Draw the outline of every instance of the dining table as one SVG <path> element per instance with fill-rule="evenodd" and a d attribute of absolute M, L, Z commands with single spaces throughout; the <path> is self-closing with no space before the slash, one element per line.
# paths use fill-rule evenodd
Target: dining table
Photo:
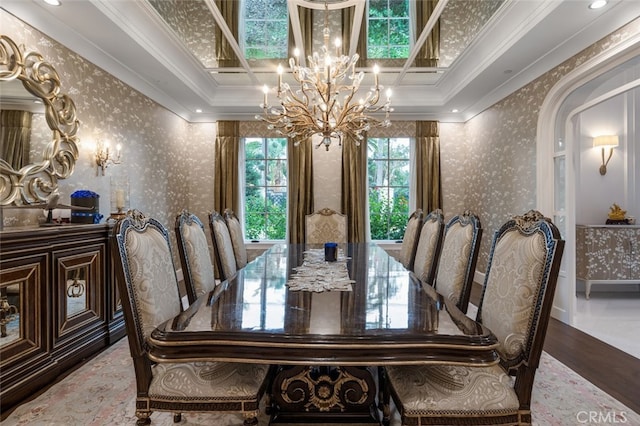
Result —
<path fill-rule="evenodd" d="M 339 244 L 335 261 L 325 261 L 324 246 L 278 243 L 250 262 L 235 275 L 201 296 L 180 314 L 155 328 L 148 339 L 149 357 L 156 362 L 234 362 L 271 364 L 274 372 L 269 385 L 271 423 L 298 421 L 378 422 L 376 395 L 380 369 L 389 365 L 455 364 L 475 366 L 493 365 L 499 361 L 496 337 L 488 328 L 468 317 L 450 300 L 438 293 L 437 289 L 422 282 L 384 249 L 375 243 Z"/>

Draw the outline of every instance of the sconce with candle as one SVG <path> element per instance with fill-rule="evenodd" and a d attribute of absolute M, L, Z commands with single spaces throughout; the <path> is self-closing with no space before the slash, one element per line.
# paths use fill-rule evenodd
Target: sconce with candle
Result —
<path fill-rule="evenodd" d="M 613 152 L 613 148 L 619 145 L 618 135 L 605 135 L 603 136 L 598 136 L 593 139 L 593 148 L 601 148 L 602 159 L 602 163 L 599 169 L 600 175 L 605 175 L 607 171 L 607 167 L 608 163 L 612 156 Z M 605 152 L 606 148 L 609 148 L 609 153 L 605 162 Z"/>
<path fill-rule="evenodd" d="M 111 150 L 108 142 L 98 141 L 96 148 L 95 159 L 97 165 L 101 170 L 102 177 L 104 176 L 106 168 L 111 164 L 121 164 L 122 149 L 122 145 L 117 143 L 115 153 Z"/>

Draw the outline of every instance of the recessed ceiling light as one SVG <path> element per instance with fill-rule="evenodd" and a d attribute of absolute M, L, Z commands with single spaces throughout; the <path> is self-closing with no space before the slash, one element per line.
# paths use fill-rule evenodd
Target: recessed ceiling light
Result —
<path fill-rule="evenodd" d="M 455 108 L 451 110 L 452 113 L 456 113 L 460 111 L 459 110 Z"/>
<path fill-rule="evenodd" d="M 590 10 L 591 9 L 598 9 L 603 7 L 607 4 L 607 0 L 597 0 L 593 2 L 589 5 Z"/>
<path fill-rule="evenodd" d="M 42 0 L 46 3 L 52 6 L 60 6 L 61 4 L 60 0 Z"/>
<path fill-rule="evenodd" d="M 198 113 L 202 113 L 202 109 L 196 109 L 195 112 Z"/>

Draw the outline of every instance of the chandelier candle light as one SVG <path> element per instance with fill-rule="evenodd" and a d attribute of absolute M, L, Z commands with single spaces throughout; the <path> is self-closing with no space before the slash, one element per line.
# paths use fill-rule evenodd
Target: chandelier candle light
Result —
<path fill-rule="evenodd" d="M 379 67 L 374 65 L 374 84 L 365 97 L 355 103 L 354 98 L 364 77 L 364 73 L 355 69 L 359 56 L 356 52 L 351 58 L 341 54 L 341 43 L 339 37 L 335 42 L 336 58 L 332 57 L 329 50 L 328 6 L 325 2 L 325 20 L 323 33 L 324 43 L 321 56 L 315 51 L 312 56 L 308 56 L 308 67 L 301 66 L 299 62 L 299 49 L 294 49 L 294 56 L 288 60 L 293 76 L 300 87 L 294 90 L 288 83 L 282 81 L 283 67 L 278 65 L 278 83 L 276 91 L 280 106 L 269 106 L 268 99 L 269 87 L 264 85 L 263 116 L 257 114 L 256 118 L 268 123 L 268 128 L 291 139 L 295 146 L 314 135 L 319 135 L 323 138 L 316 148 L 324 145 L 328 152 L 332 139 L 336 138 L 341 147 L 343 139 L 352 140 L 357 146 L 365 138 L 363 133 L 374 127 L 390 127 L 389 113 L 393 111 L 390 105 L 391 90 L 387 90 L 385 102 L 379 105 L 381 86 L 378 79 Z M 380 120 L 368 115 L 377 112 L 384 112 L 384 119 Z M 350 80 L 350 84 L 345 84 L 345 79 Z"/>

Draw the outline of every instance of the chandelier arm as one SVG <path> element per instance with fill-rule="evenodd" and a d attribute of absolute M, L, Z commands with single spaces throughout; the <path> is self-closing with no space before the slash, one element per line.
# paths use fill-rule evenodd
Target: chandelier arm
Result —
<path fill-rule="evenodd" d="M 324 44 L 319 55 L 316 51 L 308 57 L 307 66 L 300 66 L 297 59 L 290 58 L 289 63 L 293 78 L 298 86 L 295 90 L 286 83 L 282 84 L 280 67 L 279 72 L 277 94 L 280 106 L 270 107 L 266 104 L 267 95 L 265 90 L 264 116 L 259 118 L 268 123 L 270 128 L 287 137 L 297 146 L 303 141 L 315 135 L 322 136 L 322 140 L 317 146 L 325 146 L 328 151 L 331 141 L 336 139 L 341 147 L 343 140 L 351 139 L 358 146 L 364 138 L 364 133 L 373 126 L 389 127 L 390 97 L 389 93 L 385 102 L 379 105 L 381 87 L 378 83 L 378 68 L 374 66 L 375 84 L 358 103 L 353 101 L 365 76 L 363 72 L 356 73 L 355 66 L 359 57 L 356 53 L 350 57 L 340 54 L 338 46 L 334 58 L 329 52 L 329 34 L 327 4 L 325 0 L 325 15 Z M 367 114 L 384 111 L 384 120 L 379 120 Z"/>
<path fill-rule="evenodd" d="M 341 123 L 345 121 L 348 116 L 353 112 L 355 112 L 354 109 L 360 104 L 356 104 L 350 105 L 352 100 L 355 93 L 355 89 L 352 87 L 345 99 L 343 110 L 340 115 L 340 118 L 336 121 L 340 123 Z"/>
<path fill-rule="evenodd" d="M 290 98 L 298 104 L 302 106 L 304 106 L 308 105 L 308 98 L 304 89 L 300 92 L 304 95 L 300 99 L 290 88 L 286 88 L 279 97 L 281 105 L 284 107 L 284 98 Z"/>

